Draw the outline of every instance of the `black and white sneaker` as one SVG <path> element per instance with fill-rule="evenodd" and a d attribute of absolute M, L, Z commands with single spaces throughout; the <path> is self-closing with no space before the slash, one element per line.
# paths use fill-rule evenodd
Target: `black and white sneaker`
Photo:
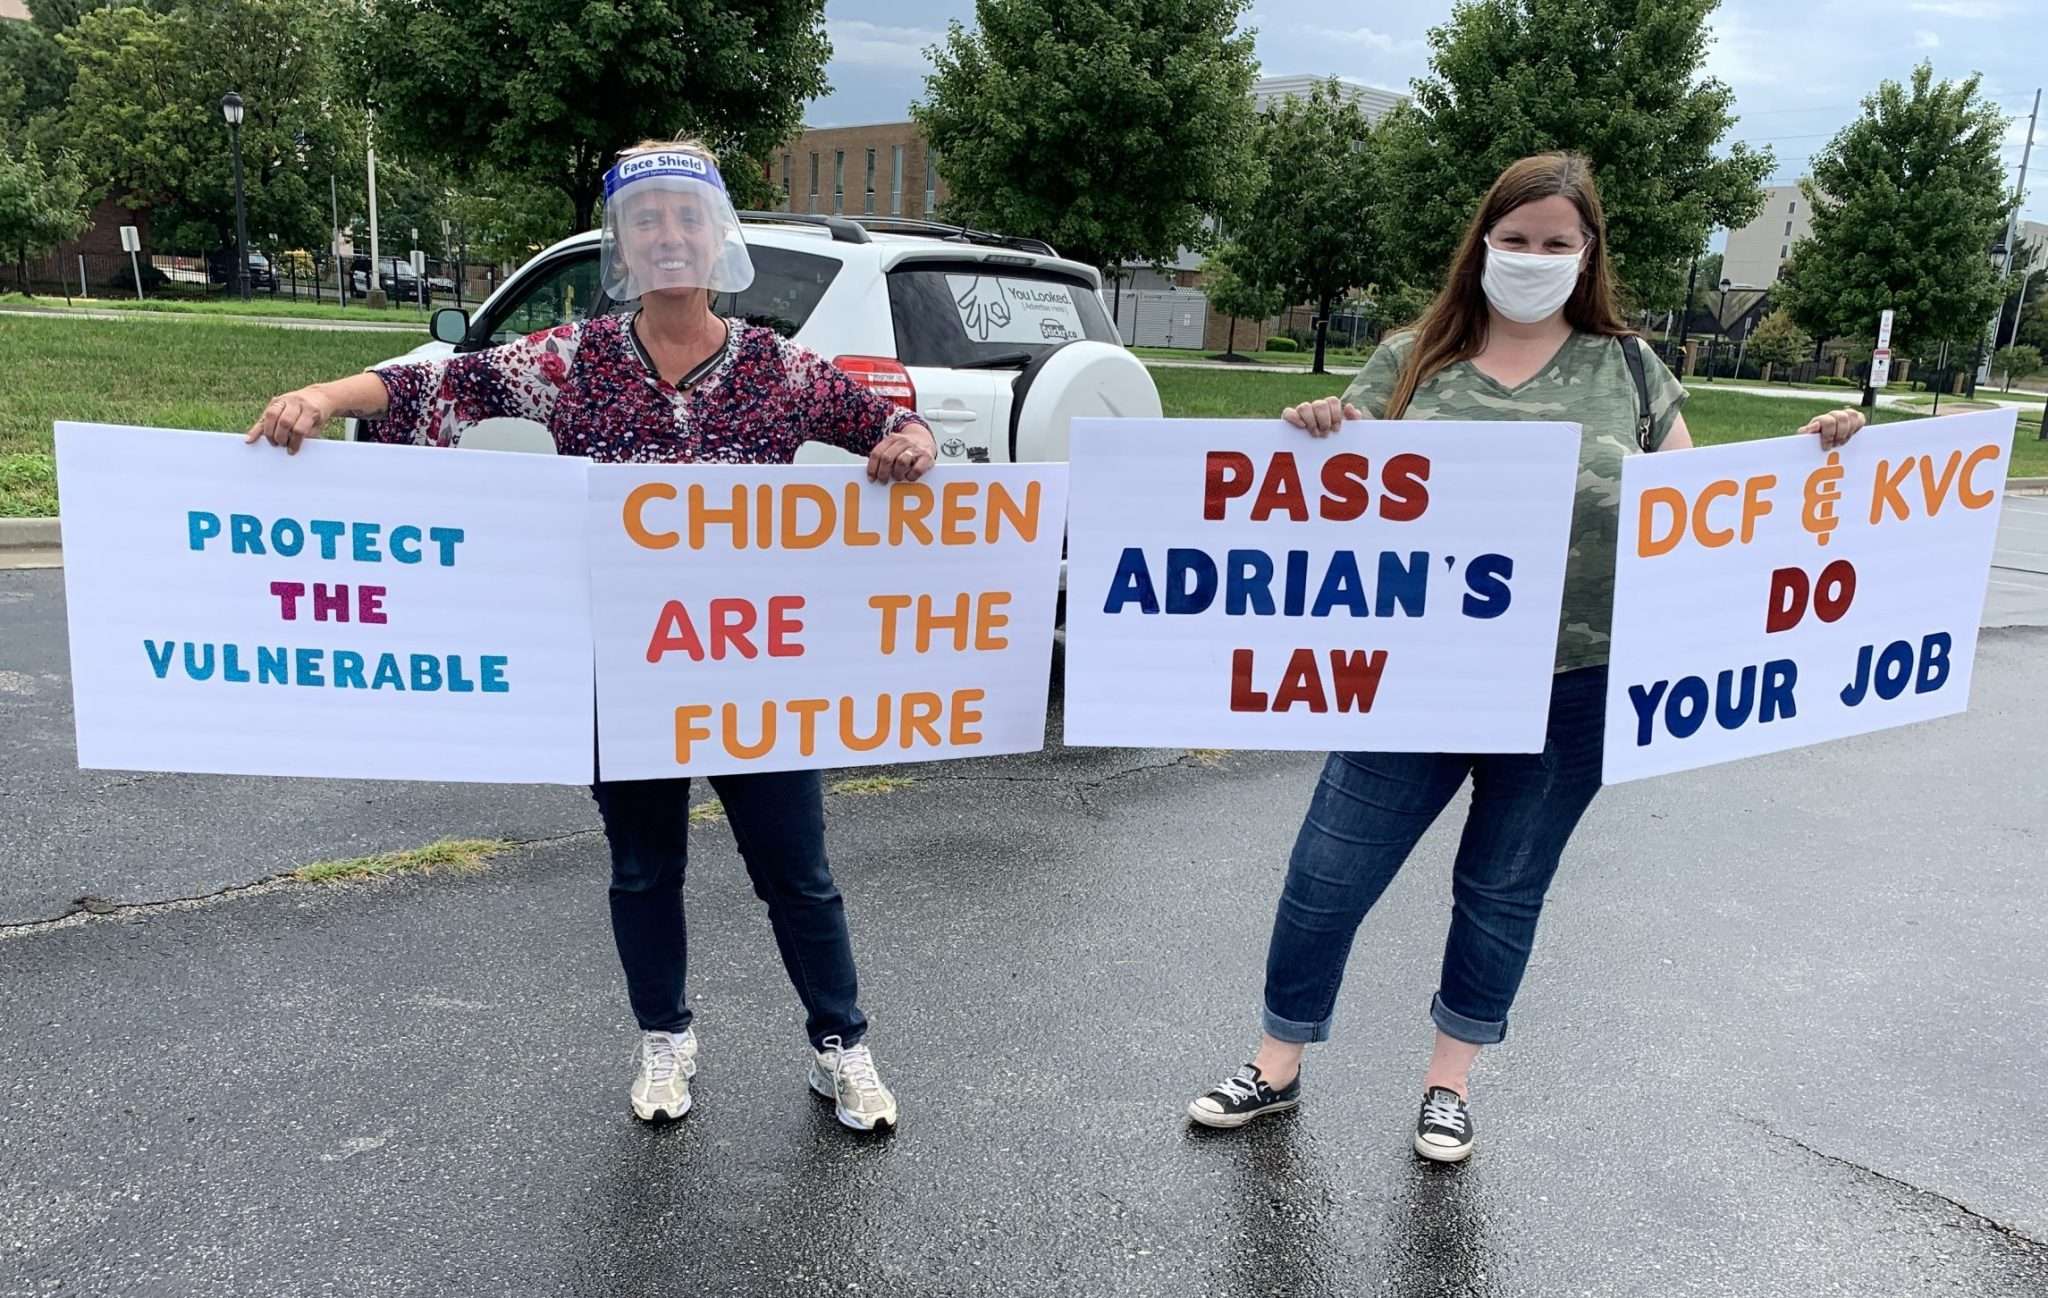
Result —
<path fill-rule="evenodd" d="M 1189 1104 L 1186 1112 L 1192 1121 L 1210 1128 L 1238 1128 L 1263 1115 L 1293 1109 L 1298 1105 L 1300 1094 L 1299 1073 L 1286 1087 L 1275 1090 L 1266 1083 L 1255 1066 L 1247 1063 L 1235 1074 Z"/>
<path fill-rule="evenodd" d="M 1414 1138 L 1414 1148 L 1417 1155 L 1436 1162 L 1461 1162 L 1470 1157 L 1474 1147 L 1475 1129 L 1467 1101 L 1453 1090 L 1441 1087 L 1431 1087 L 1425 1092 Z"/>

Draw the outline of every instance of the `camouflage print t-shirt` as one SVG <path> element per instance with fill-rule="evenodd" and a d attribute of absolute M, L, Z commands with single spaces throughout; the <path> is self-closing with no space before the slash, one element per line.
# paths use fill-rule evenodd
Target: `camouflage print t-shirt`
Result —
<path fill-rule="evenodd" d="M 1450 365 L 1421 385 L 1403 418 L 1473 421 L 1558 421 L 1582 424 L 1583 430 L 1570 550 L 1565 579 L 1556 671 L 1605 664 L 1609 655 L 1621 466 L 1625 456 L 1640 453 L 1636 441 L 1637 395 L 1618 338 L 1576 331 L 1534 377 L 1514 388 L 1504 386 L 1465 361 Z M 1347 389 L 1344 398 L 1374 419 L 1381 417 L 1415 339 L 1405 331 L 1385 339 Z M 1675 422 L 1687 394 L 1673 375 L 1639 339 L 1627 343 L 1642 348 L 1653 420 L 1650 444 L 1659 447 Z"/>

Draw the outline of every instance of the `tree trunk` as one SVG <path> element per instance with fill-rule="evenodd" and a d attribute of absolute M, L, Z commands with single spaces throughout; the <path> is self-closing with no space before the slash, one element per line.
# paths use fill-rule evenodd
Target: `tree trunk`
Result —
<path fill-rule="evenodd" d="M 1235 329 L 1238 323 L 1237 317 L 1231 315 L 1226 347 L 1225 358 L 1234 356 L 1234 341 Z"/>
<path fill-rule="evenodd" d="M 1316 374 L 1328 373 L 1325 367 L 1326 349 L 1329 317 L 1333 303 L 1334 294 L 1326 292 L 1319 299 L 1317 316 L 1314 323 L 1315 337 L 1314 362 L 1312 372 Z"/>

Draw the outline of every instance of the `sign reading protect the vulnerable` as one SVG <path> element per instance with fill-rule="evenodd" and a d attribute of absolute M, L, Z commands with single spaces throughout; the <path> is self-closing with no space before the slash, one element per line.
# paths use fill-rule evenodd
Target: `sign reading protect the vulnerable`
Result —
<path fill-rule="evenodd" d="M 608 780 L 895 763 L 1035 750 L 1043 741 L 1066 487 L 1065 466 L 945 467 L 915 483 L 871 484 L 863 467 L 600 465 L 591 470 L 589 491 L 598 692 L 599 770 Z"/>
<path fill-rule="evenodd" d="M 360 778 L 585 783 L 591 776 L 588 569 L 583 541 L 584 460 L 309 441 L 296 456 L 220 434 L 58 423 L 56 436 L 79 764 L 88 768 Z"/>
<path fill-rule="evenodd" d="M 1812 435 L 1629 458 L 1624 467 L 1603 778 L 1614 783 L 1772 752 L 1961 712 L 1966 704 L 2017 414 L 2006 409 L 1868 427 L 1841 450 L 1822 453 Z"/>
<path fill-rule="evenodd" d="M 1068 744 L 1526 753 L 1543 747 L 1580 443 L 1577 425 L 1538 423 L 1354 422 L 1321 441 L 1279 421 L 1075 420 L 1073 434 L 1065 710 Z"/>

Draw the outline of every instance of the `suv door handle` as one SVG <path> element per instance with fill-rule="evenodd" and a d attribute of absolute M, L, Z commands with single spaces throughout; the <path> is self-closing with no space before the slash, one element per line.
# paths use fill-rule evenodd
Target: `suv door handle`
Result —
<path fill-rule="evenodd" d="M 929 419 L 943 423 L 966 423 L 975 422 L 978 418 L 976 412 L 970 410 L 950 409 L 941 409 L 922 413 Z"/>

